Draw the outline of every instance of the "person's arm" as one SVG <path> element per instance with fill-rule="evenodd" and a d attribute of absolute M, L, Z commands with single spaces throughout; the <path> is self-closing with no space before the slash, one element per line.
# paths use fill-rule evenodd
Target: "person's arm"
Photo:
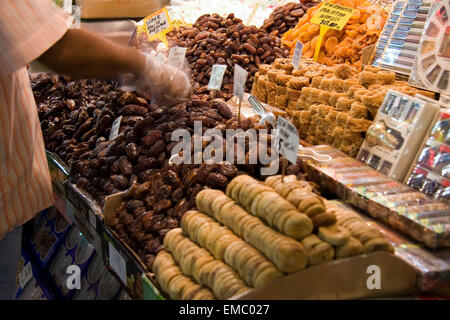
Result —
<path fill-rule="evenodd" d="M 113 79 L 118 77 L 124 73 L 131 73 L 138 75 L 144 70 L 145 64 L 145 56 L 133 48 L 118 45 L 81 29 L 68 30 L 65 35 L 37 59 L 39 61 L 55 72 L 65 74 L 77 79 L 86 78 L 94 78 Z"/>

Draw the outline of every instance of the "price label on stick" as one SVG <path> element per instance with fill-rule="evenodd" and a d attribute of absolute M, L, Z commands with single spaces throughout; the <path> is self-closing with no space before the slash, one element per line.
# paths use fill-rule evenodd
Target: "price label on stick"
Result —
<path fill-rule="evenodd" d="M 239 66 L 240 65 L 235 64 L 234 69 L 234 78 L 233 93 L 241 100 L 243 100 L 244 92 L 246 90 L 244 90 L 248 73 L 246 70 Z"/>
<path fill-rule="evenodd" d="M 110 266 L 112 269 L 119 277 L 124 284 L 127 284 L 126 269 L 126 262 L 124 258 L 122 256 L 111 243 L 108 243 L 109 247 L 109 262 Z"/>
<path fill-rule="evenodd" d="M 168 59 L 170 64 L 175 67 L 181 69 L 183 68 L 185 59 L 186 51 L 187 49 L 183 47 L 172 47 L 170 50 Z"/>
<path fill-rule="evenodd" d="M 324 35 L 325 35 L 329 28 L 339 30 L 343 29 L 354 12 L 354 8 L 347 7 L 332 3 L 326 2 L 322 2 L 319 8 L 311 19 L 311 22 L 320 25 L 320 31 L 318 40 L 316 45 L 314 57 L 314 61 L 317 61 L 319 56 L 320 50 Z"/>
<path fill-rule="evenodd" d="M 277 128 L 276 139 L 275 144 L 278 148 L 279 153 L 282 155 L 293 164 L 296 164 L 298 151 L 298 147 L 300 140 L 298 135 L 297 128 L 289 121 L 279 115 L 276 130 Z"/>
<path fill-rule="evenodd" d="M 109 138 L 109 140 L 114 140 L 118 135 L 121 122 L 122 116 L 121 116 L 114 120 L 114 121 L 111 127 Z"/>
<path fill-rule="evenodd" d="M 214 64 L 212 70 L 210 80 L 208 84 L 208 90 L 220 90 L 220 89 L 222 85 L 223 77 L 226 69 L 226 65 L 222 65 Z"/>
<path fill-rule="evenodd" d="M 167 47 L 168 45 L 166 37 L 166 34 L 173 30 L 173 26 L 170 19 L 167 9 L 163 7 L 163 9 L 157 11 L 147 17 L 143 20 L 145 25 L 145 29 L 148 37 L 150 41 L 153 40 L 158 39 L 163 42 Z"/>
<path fill-rule="evenodd" d="M 294 69 L 299 69 L 301 58 L 302 56 L 303 44 L 299 41 L 297 39 L 292 62 Z"/>

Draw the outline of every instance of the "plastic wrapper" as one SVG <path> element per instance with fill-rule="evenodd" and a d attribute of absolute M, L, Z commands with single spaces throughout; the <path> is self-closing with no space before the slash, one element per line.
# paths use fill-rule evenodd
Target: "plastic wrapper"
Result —
<path fill-rule="evenodd" d="M 387 224 L 393 228 L 431 248 L 450 247 L 450 222 L 448 218 L 450 213 L 450 207 L 445 203 L 438 201 L 427 195 L 416 191 L 410 187 L 385 176 L 368 166 L 364 166 L 361 170 L 343 174 L 335 171 L 329 166 L 323 166 L 307 161 L 302 163 L 309 178 L 356 207 L 365 211 L 373 217 Z M 350 165 L 354 160 L 348 156 L 344 156 L 328 147 L 312 147 L 318 152 L 332 155 L 333 159 L 332 163 L 345 163 L 347 158 Z"/>

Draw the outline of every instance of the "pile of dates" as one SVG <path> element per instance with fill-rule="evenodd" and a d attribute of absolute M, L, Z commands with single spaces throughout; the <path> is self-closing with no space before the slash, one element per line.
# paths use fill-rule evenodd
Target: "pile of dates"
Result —
<path fill-rule="evenodd" d="M 172 141 L 172 132 L 178 129 L 187 129 L 190 133 L 194 132 L 194 122 L 198 121 L 202 123 L 203 130 L 216 127 L 225 126 L 227 122 L 233 115 L 226 103 L 218 99 L 208 102 L 198 99 L 192 99 L 188 102 L 169 108 L 161 107 L 151 104 L 147 106 L 149 111 L 144 118 L 137 121 L 131 126 L 124 127 L 116 139 L 111 141 L 104 141 L 97 144 L 95 148 L 82 156 L 79 161 L 73 163 L 69 178 L 71 182 L 84 189 L 96 199 L 102 203 L 104 196 L 127 189 L 136 183 L 143 183 L 149 180 L 154 171 L 168 165 L 172 150 L 179 141 Z"/>
<path fill-rule="evenodd" d="M 247 26 L 243 24 L 241 19 L 236 18 L 232 13 L 225 18 L 216 14 L 200 16 L 192 27 L 181 27 L 168 34 L 168 40 L 171 46 L 187 47 L 186 57 L 191 69 L 191 75 L 195 93 L 208 95 L 207 85 L 211 75 L 212 65 L 217 64 L 228 65 L 223 79 L 222 90 L 216 96 L 226 99 L 232 98 L 234 65 L 238 64 L 249 72 L 246 91 L 250 91 L 256 73 L 260 64 L 273 62 L 276 58 L 287 57 L 289 53 L 288 48 L 281 44 L 281 40 L 277 37 L 269 34 L 266 30 L 252 26 Z"/>
<path fill-rule="evenodd" d="M 299 19 L 303 17 L 308 9 L 317 5 L 318 4 L 311 0 L 303 0 L 300 2 L 290 2 L 282 6 L 275 8 L 269 17 L 269 18 L 264 21 L 262 28 L 272 35 L 275 35 L 281 38 L 284 33 L 293 28 L 297 25 Z"/>
<path fill-rule="evenodd" d="M 114 217 L 107 222 L 120 238 L 128 244 L 141 258 L 150 271 L 156 255 L 163 247 L 163 240 L 165 235 L 170 229 L 179 227 L 181 218 L 185 212 L 195 207 L 195 198 L 198 192 L 207 187 L 211 187 L 225 190 L 227 183 L 239 173 L 235 165 L 225 164 L 203 164 L 196 168 L 191 168 L 186 165 L 172 165 L 152 174 L 147 182 L 132 187 L 127 197 L 120 205 Z"/>
<path fill-rule="evenodd" d="M 72 81 L 68 78 L 55 75 L 41 74 L 32 79 L 31 83 L 34 95 L 37 102 L 39 116 L 43 133 L 46 149 L 55 153 L 68 165 L 78 160 L 87 158 L 95 147 L 106 142 L 109 136 L 112 123 L 117 117 L 122 116 L 120 129 L 123 131 L 134 126 L 139 121 L 147 117 L 152 107 L 148 102 L 151 98 L 143 93 L 139 94 L 120 91 L 116 83 L 103 81 L 89 80 Z"/>

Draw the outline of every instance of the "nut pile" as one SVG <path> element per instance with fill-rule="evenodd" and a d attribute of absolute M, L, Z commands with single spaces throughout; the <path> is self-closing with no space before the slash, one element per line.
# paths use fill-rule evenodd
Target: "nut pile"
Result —
<path fill-rule="evenodd" d="M 300 19 L 306 12 L 310 8 L 317 5 L 311 0 L 304 0 L 300 2 L 290 2 L 280 7 L 275 8 L 271 14 L 268 19 L 265 20 L 262 29 L 264 29 L 271 34 L 281 37 L 285 32 L 295 27 Z"/>
<path fill-rule="evenodd" d="M 40 74 L 32 80 L 32 89 L 37 102 L 46 149 L 56 154 L 69 165 L 77 160 L 86 158 L 91 150 L 108 139 L 112 123 L 118 116 L 122 115 L 121 130 L 131 127 L 138 121 L 146 117 L 149 111 L 148 97 L 144 94 L 139 95 L 122 91 L 117 88 L 117 84 L 110 82 L 91 80 L 72 81 L 68 78 L 55 75 Z"/>
<path fill-rule="evenodd" d="M 192 79 L 195 93 L 208 95 L 207 85 L 211 75 L 212 65 L 217 64 L 224 64 L 228 66 L 224 76 L 222 87 L 222 92 L 217 92 L 217 97 L 228 99 L 232 97 L 233 84 L 234 64 L 238 64 L 250 72 L 247 81 L 247 92 L 251 89 L 252 82 L 260 64 L 273 62 L 276 58 L 288 56 L 288 49 L 282 45 L 279 38 L 268 34 L 264 29 L 260 29 L 253 26 L 245 26 L 240 19 L 236 18 L 231 14 L 224 18 L 216 14 L 200 16 L 192 27 L 181 27 L 168 34 L 168 40 L 171 45 L 187 48 L 186 58 L 192 71 Z"/>

